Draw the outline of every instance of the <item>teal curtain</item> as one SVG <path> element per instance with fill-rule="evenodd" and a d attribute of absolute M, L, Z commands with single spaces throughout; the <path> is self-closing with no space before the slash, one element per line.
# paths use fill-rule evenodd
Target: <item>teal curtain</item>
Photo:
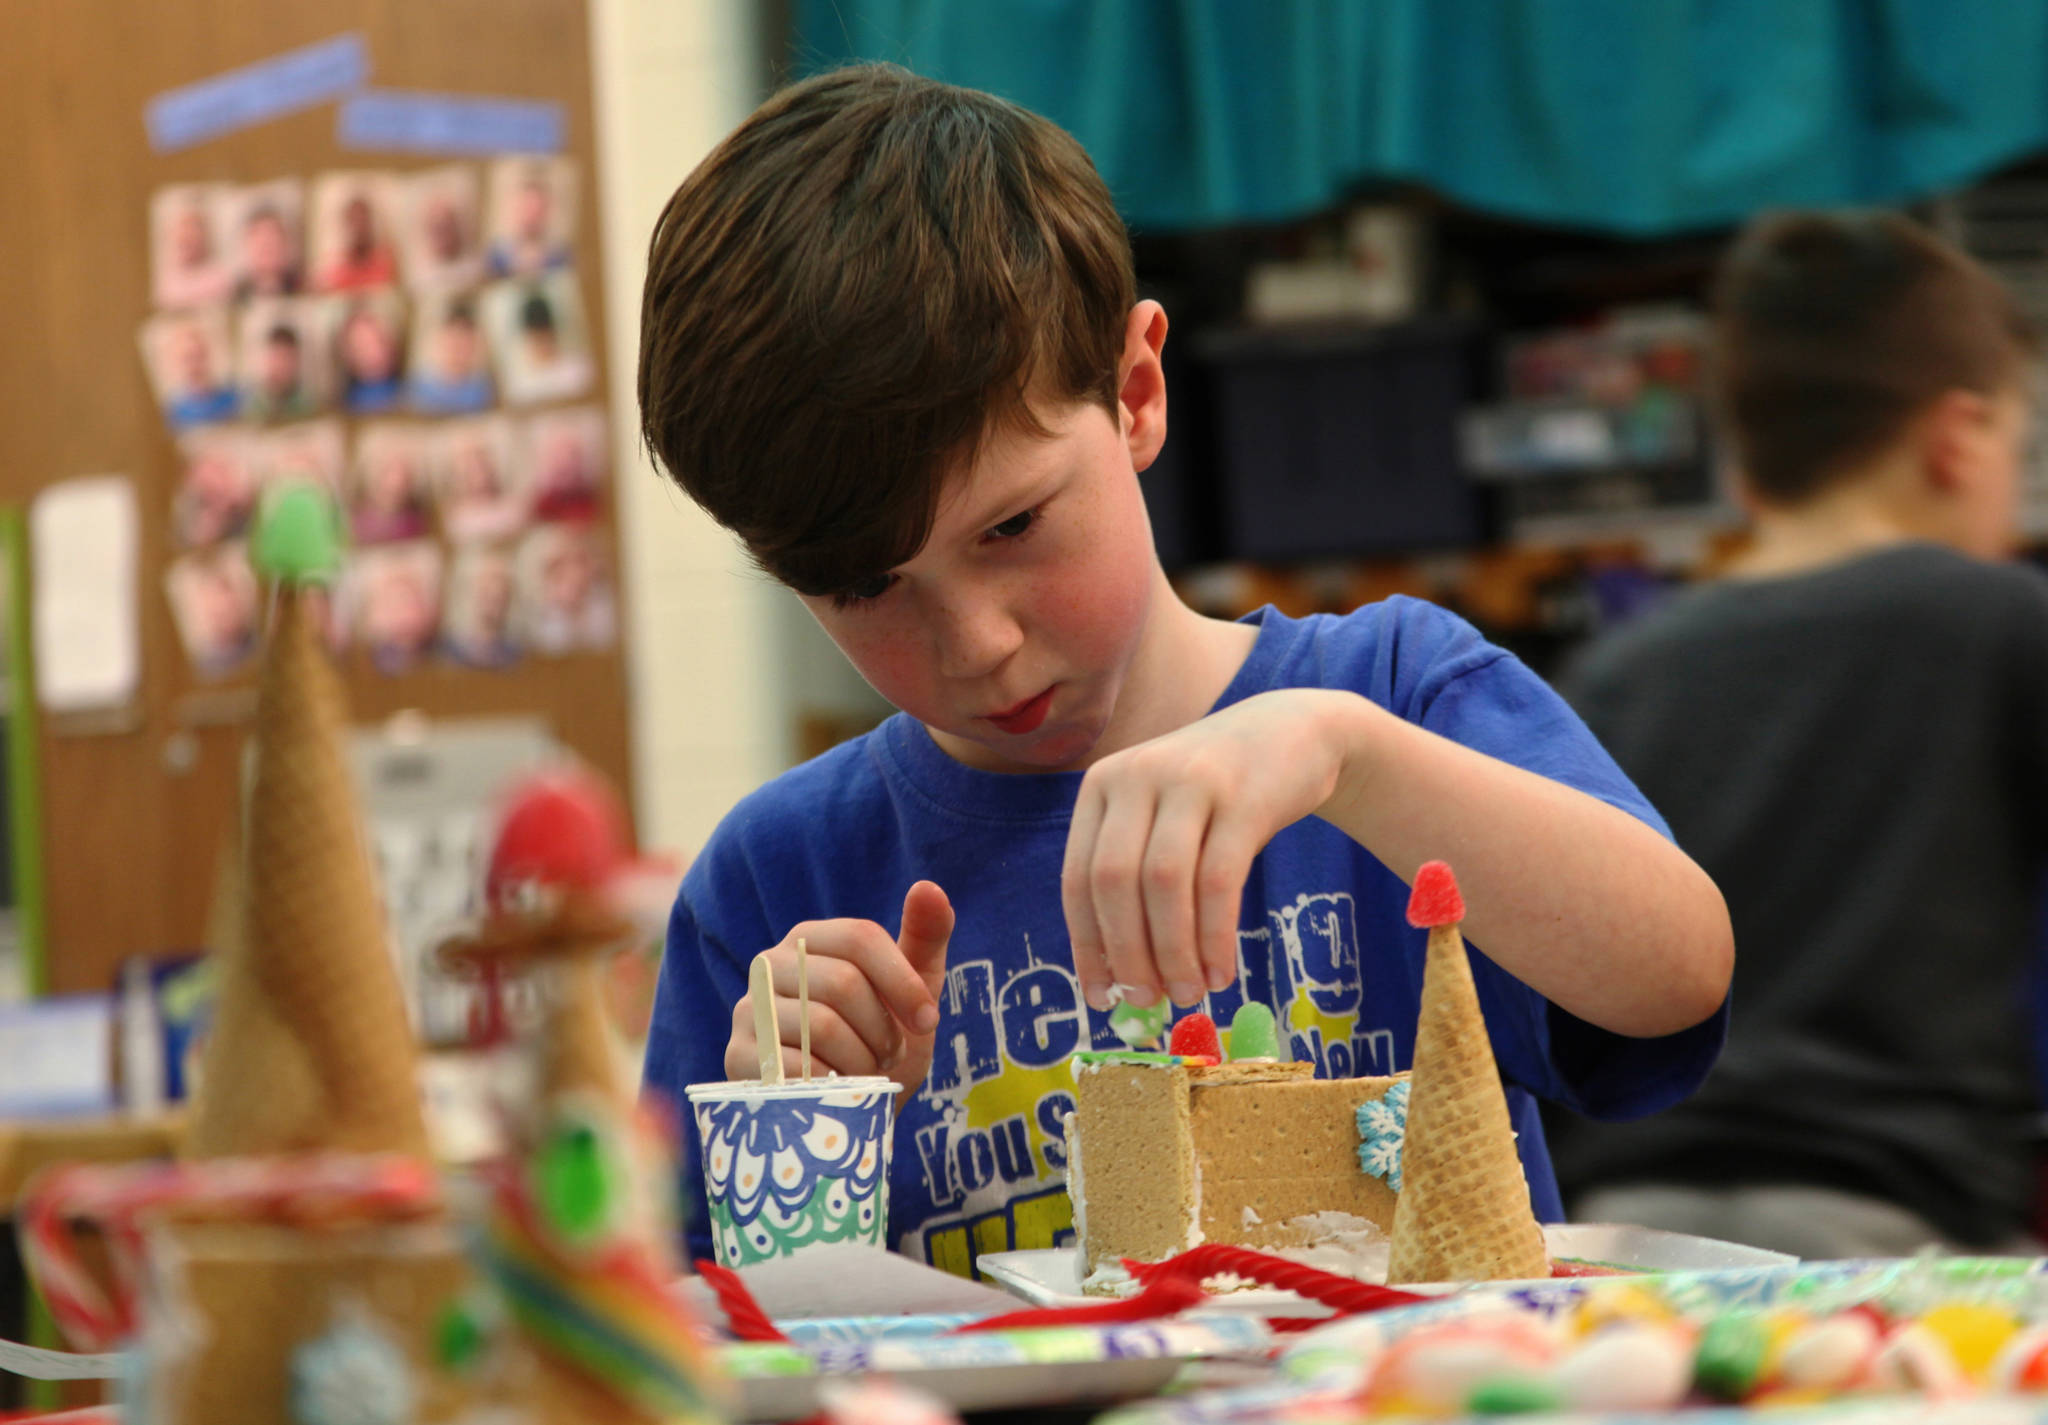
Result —
<path fill-rule="evenodd" d="M 1413 179 L 1474 207 L 1512 217 L 1644 235 L 1731 223 L 1764 206 L 1894 202 L 1941 190 L 2048 144 L 2048 0 L 793 0 L 794 61 L 804 74 L 856 60 L 888 59 L 935 78 L 992 91 L 1053 118 L 1084 142 L 1135 228 L 1161 230 L 1286 219 L 1324 209 L 1365 180 Z"/>

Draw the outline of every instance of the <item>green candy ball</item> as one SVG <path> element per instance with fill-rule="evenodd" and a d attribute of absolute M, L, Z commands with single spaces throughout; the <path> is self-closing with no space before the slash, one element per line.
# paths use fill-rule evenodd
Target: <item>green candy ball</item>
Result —
<path fill-rule="evenodd" d="M 1746 1397 L 1759 1381 L 1769 1343 L 1767 1330 L 1754 1313 L 1738 1312 L 1713 1318 L 1702 1330 L 1695 1350 L 1694 1380 L 1701 1392 L 1720 1400 L 1734 1402 Z"/>
<path fill-rule="evenodd" d="M 315 485 L 296 481 L 277 484 L 266 492 L 258 508 L 249 556 L 257 571 L 273 582 L 296 584 L 316 583 L 331 579 L 339 572 L 344 541 L 338 510 L 333 500 Z"/>
<path fill-rule="evenodd" d="M 1230 1027 L 1228 1049 L 1230 1060 L 1280 1059 L 1277 1024 L 1272 1011 L 1266 1005 L 1248 1001 L 1234 1015 Z"/>
<path fill-rule="evenodd" d="M 1505 1376 L 1486 1381 L 1473 1390 L 1466 1403 L 1473 1414 L 1498 1415 L 1543 1412 L 1559 1409 L 1561 1402 L 1558 1393 L 1548 1382 L 1533 1376 Z"/>
<path fill-rule="evenodd" d="M 459 1297 L 443 1310 L 435 1324 L 434 1352 L 437 1362 L 448 1369 L 460 1372 L 472 1367 L 484 1354 L 490 1332 L 485 1324 L 484 1315 L 473 1301 Z"/>
<path fill-rule="evenodd" d="M 556 1130 L 538 1152 L 533 1167 L 535 1192 L 543 1215 L 552 1228 L 571 1241 L 589 1241 L 603 1234 L 609 1223 L 618 1194 L 609 1157 L 598 1133 L 587 1125 L 575 1124 Z"/>
<path fill-rule="evenodd" d="M 1123 1043 L 1134 1049 L 1157 1042 L 1165 1033 L 1170 1001 L 1163 995 L 1150 1006 L 1141 1007 L 1127 1001 L 1119 1001 L 1112 1009 L 1109 1020 L 1112 1029 Z"/>

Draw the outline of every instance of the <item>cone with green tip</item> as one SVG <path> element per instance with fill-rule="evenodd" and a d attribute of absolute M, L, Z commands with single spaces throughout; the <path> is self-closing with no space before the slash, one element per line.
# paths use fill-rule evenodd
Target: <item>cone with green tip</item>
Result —
<path fill-rule="evenodd" d="M 187 1147 L 195 1157 L 293 1153 L 314 1150 L 427 1154 L 412 1033 L 366 854 L 352 780 L 341 749 L 346 723 L 342 693 L 305 599 L 306 585 L 332 576 L 339 560 L 338 524 L 331 501 L 311 486 L 286 486 L 269 494 L 251 545 L 260 570 L 275 583 L 275 612 L 259 683 L 244 866 L 245 933 L 221 960 L 218 1003 Z"/>

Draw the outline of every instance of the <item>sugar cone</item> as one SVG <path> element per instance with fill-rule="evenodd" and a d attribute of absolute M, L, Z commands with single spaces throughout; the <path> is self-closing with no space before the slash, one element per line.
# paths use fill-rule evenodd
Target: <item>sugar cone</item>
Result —
<path fill-rule="evenodd" d="M 551 968 L 551 999 L 543 1052 L 542 1089 L 545 1095 L 580 1092 L 595 1094 L 626 1108 L 631 1102 L 612 1028 L 605 1009 L 602 984 L 603 946 L 585 942 L 561 956 Z"/>
<path fill-rule="evenodd" d="M 417 1084 L 414 1043 L 370 872 L 341 741 L 345 725 L 340 688 L 297 588 L 279 588 L 275 623 L 265 656 L 256 712 L 256 767 L 250 798 L 244 880 L 248 918 L 242 944 L 228 946 L 219 970 L 219 1002 L 187 1145 L 193 1157 L 283 1153 L 312 1149 L 403 1152 L 425 1157 L 428 1149 Z"/>
<path fill-rule="evenodd" d="M 1536 1223 L 1502 1088 L 1461 935 L 1455 923 L 1430 929 L 1402 1158 L 1402 1184 L 1395 1206 L 1388 1277 L 1390 1283 L 1515 1279 L 1548 1276 L 1548 1260 L 1540 1227 Z"/>

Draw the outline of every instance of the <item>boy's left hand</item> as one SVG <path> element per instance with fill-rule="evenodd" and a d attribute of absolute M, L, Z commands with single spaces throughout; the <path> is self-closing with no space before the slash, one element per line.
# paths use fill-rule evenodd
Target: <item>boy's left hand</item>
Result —
<path fill-rule="evenodd" d="M 1111 984 L 1124 986 L 1139 1004 L 1153 1003 L 1162 988 L 1177 1004 L 1188 1005 L 1236 980 L 1239 902 L 1253 860 L 1275 833 L 1323 807 L 1337 789 L 1347 750 L 1347 730 L 1371 704 L 1354 694 L 1326 689 L 1286 689 L 1254 696 L 1178 730 L 1106 757 L 1087 771 L 1075 806 L 1062 873 L 1062 896 L 1078 978 L 1089 1005 L 1107 1010 Z"/>

